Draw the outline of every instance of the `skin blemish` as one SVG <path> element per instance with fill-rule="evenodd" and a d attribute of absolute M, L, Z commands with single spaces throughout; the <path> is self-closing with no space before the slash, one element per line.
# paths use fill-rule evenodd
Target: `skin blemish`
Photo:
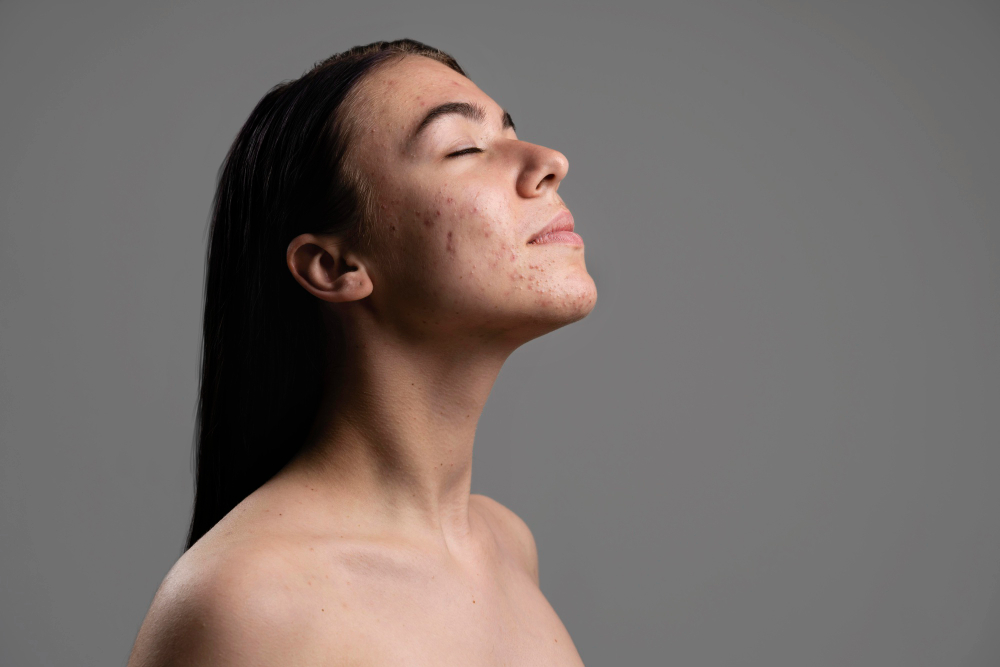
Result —
<path fill-rule="evenodd" d="M 455 254 L 455 248 L 453 242 L 453 232 L 450 230 L 447 234 L 446 250 L 451 253 Z"/>

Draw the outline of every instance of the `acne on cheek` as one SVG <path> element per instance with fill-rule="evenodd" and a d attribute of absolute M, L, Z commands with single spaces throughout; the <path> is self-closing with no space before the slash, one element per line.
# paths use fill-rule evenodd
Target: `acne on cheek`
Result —
<path fill-rule="evenodd" d="M 382 210 L 381 216 L 385 224 L 390 232 L 394 235 L 397 233 L 397 227 L 395 223 L 395 218 L 389 218 L 386 213 L 387 209 L 387 205 L 383 203 L 379 206 Z"/>
<path fill-rule="evenodd" d="M 380 203 L 379 208 L 378 223 L 382 228 L 387 229 L 390 234 L 395 235 L 398 233 L 398 229 L 397 225 L 399 221 L 397 216 L 390 212 L 391 211 L 390 206 L 386 203 Z"/>
<path fill-rule="evenodd" d="M 440 218 L 442 214 L 440 209 L 436 209 L 433 215 L 427 213 L 423 218 L 423 225 L 429 229 L 435 226 L 436 218 Z"/>

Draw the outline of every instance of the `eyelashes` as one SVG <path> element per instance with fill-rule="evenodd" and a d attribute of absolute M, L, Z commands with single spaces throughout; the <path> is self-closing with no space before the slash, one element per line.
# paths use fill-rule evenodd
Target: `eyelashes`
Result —
<path fill-rule="evenodd" d="M 477 147 L 470 147 L 447 155 L 446 157 L 454 157 L 474 153 L 481 153 L 484 151 Z"/>

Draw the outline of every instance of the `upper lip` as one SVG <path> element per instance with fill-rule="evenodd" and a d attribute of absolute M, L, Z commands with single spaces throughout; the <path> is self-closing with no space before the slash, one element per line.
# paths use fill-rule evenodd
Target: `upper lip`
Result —
<path fill-rule="evenodd" d="M 529 244 L 546 234 L 561 231 L 574 231 L 574 220 L 571 212 L 567 209 L 563 209 L 544 227 L 527 240 Z"/>

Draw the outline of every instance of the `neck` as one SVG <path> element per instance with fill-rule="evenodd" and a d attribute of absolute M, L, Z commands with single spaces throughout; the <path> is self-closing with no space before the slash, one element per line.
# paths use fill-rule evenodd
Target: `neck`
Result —
<path fill-rule="evenodd" d="M 500 368 L 512 350 L 489 349 L 482 345 L 407 341 L 367 335 L 362 339 L 347 340 L 345 356 L 323 398 L 317 417 L 301 451 L 288 468 L 336 497 L 336 504 L 384 527 L 438 531 L 448 540 L 459 540 L 469 534 L 469 504 L 475 429 Z"/>

